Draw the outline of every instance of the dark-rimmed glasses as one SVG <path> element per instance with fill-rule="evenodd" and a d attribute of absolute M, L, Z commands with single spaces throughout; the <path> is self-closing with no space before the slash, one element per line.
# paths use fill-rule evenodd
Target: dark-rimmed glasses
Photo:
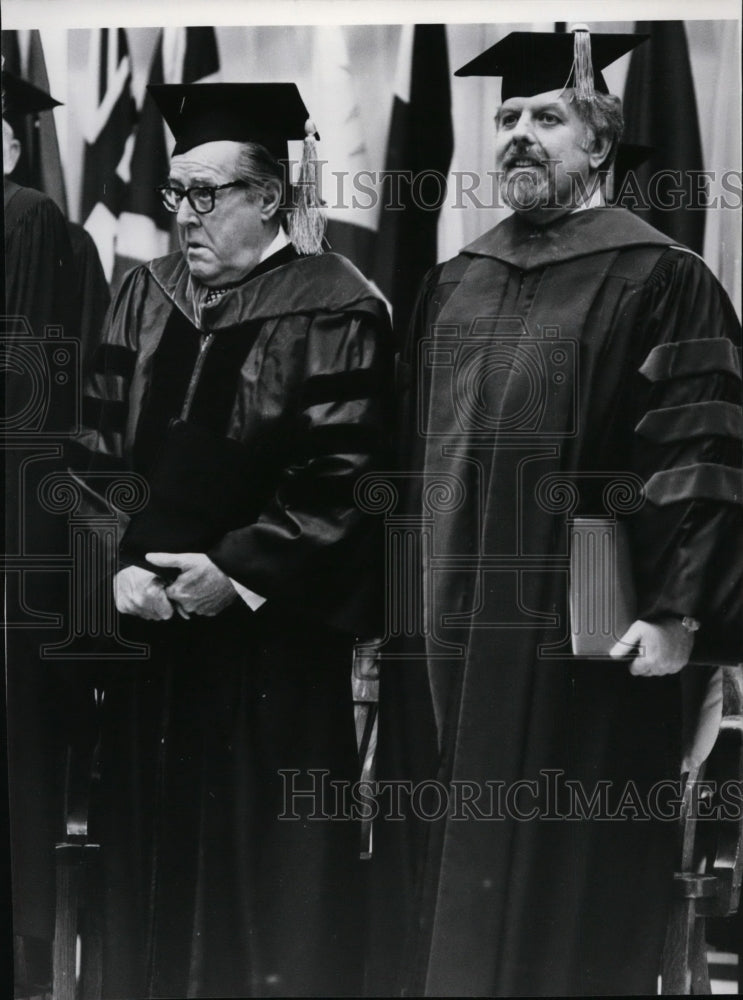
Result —
<path fill-rule="evenodd" d="M 166 184 L 160 185 L 156 189 L 166 210 L 172 213 L 177 213 L 184 197 L 186 197 L 190 205 L 197 214 L 207 214 L 212 212 L 215 206 L 216 192 L 220 190 L 236 186 L 245 186 L 245 182 L 238 180 L 215 186 L 198 185 L 185 189 Z"/>

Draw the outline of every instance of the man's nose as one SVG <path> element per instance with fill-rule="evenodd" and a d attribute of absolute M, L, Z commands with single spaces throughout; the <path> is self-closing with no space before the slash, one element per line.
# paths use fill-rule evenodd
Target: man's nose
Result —
<path fill-rule="evenodd" d="M 183 226 L 195 223 L 199 221 L 199 215 L 192 207 L 187 197 L 184 196 L 181 200 L 176 215 L 176 221 L 178 225 Z"/>
<path fill-rule="evenodd" d="M 530 115 L 525 109 L 519 116 L 511 131 L 512 140 L 517 140 L 529 142 L 534 142 L 535 136 L 534 137 L 533 121 Z"/>

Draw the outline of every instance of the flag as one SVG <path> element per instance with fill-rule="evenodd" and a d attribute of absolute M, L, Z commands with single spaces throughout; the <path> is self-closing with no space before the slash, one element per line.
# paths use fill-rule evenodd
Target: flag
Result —
<path fill-rule="evenodd" d="M 453 150 L 453 134 L 446 29 L 444 25 L 403 25 L 399 54 L 393 108 L 390 126 L 382 198 L 382 213 L 377 237 L 375 279 L 392 305 L 394 327 L 399 336 L 406 330 L 422 278 L 437 261 L 437 230 L 439 213 L 446 196 L 446 181 Z"/>
<path fill-rule="evenodd" d="M 636 184 L 630 185 L 626 179 L 621 192 L 617 192 L 617 201 L 669 236 L 700 254 L 703 250 L 706 194 L 695 182 L 703 168 L 701 143 L 694 86 L 684 25 L 677 21 L 663 22 L 637 22 L 636 31 L 650 36 L 646 42 L 635 49 L 632 55 L 624 95 L 624 112 L 627 125 L 624 139 L 629 143 L 651 146 L 653 150 L 649 158 L 636 172 Z"/>
<path fill-rule="evenodd" d="M 320 190 L 328 220 L 326 239 L 328 248 L 347 257 L 367 276 L 372 268 L 379 209 L 377 193 L 372 175 L 364 172 L 368 166 L 368 152 L 364 137 L 360 104 L 355 90 L 353 74 L 343 29 L 337 25 L 317 26 L 313 33 L 312 78 L 306 89 L 306 100 L 321 137 L 318 147 Z"/>
<path fill-rule="evenodd" d="M 135 135 L 130 164 L 130 180 L 124 195 L 116 233 L 116 247 L 113 285 L 117 284 L 125 272 L 137 264 L 167 254 L 170 244 L 171 215 L 165 210 L 155 188 L 167 178 L 168 158 L 162 118 L 149 94 L 145 93 Z M 162 30 L 152 57 L 148 81 L 151 85 L 164 82 Z"/>
<path fill-rule="evenodd" d="M 89 75 L 88 104 L 85 110 L 83 174 L 81 216 L 85 227 L 94 238 L 107 279 L 111 280 L 113 273 L 118 219 L 123 206 L 130 177 L 130 164 L 133 148 L 136 109 L 131 90 L 131 70 L 125 29 L 105 29 L 92 30 L 88 71 Z"/>
<path fill-rule="evenodd" d="M 165 28 L 163 35 L 165 83 L 178 83 L 205 82 L 217 78 L 220 68 L 219 56 L 216 35 L 213 27 L 191 27 L 187 28 Z"/>
<path fill-rule="evenodd" d="M 130 164 L 130 176 L 117 229 L 116 252 L 113 283 L 117 284 L 126 271 L 137 264 L 163 255 L 177 247 L 173 215 L 165 210 L 155 188 L 167 179 L 169 164 L 169 154 L 166 141 L 166 130 L 162 117 L 150 95 L 145 91 L 136 127 Z M 162 28 L 152 58 L 148 80 L 149 84 L 192 82 L 217 75 L 219 69 L 219 60 L 215 33 L 213 27 L 195 28 Z"/>

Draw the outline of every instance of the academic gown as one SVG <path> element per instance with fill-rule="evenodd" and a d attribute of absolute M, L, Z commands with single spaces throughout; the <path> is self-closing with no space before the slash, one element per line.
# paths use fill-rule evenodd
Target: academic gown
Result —
<path fill-rule="evenodd" d="M 76 292 L 75 297 L 79 310 L 76 334 L 80 339 L 83 366 L 92 355 L 104 335 L 106 314 L 110 304 L 111 296 L 96 245 L 92 237 L 83 226 L 68 221 L 67 225 L 72 248 L 76 281 Z"/>
<path fill-rule="evenodd" d="M 676 806 L 667 798 L 653 799 L 655 783 L 679 778 L 681 758 L 680 676 L 632 677 L 622 661 L 574 659 L 570 653 L 568 604 L 569 518 L 578 514 L 618 518 L 628 526 L 640 618 L 693 615 L 713 639 L 740 591 L 740 426 L 739 325 L 725 293 L 700 259 L 620 209 L 580 211 L 540 230 L 514 216 L 430 273 L 423 287 L 401 371 L 408 384 L 403 467 L 412 473 L 406 508 L 430 534 L 427 555 L 415 566 L 425 607 L 418 630 L 381 669 L 379 781 L 441 782 L 449 798 L 422 797 L 402 822 L 376 821 L 374 883 L 376 900 L 368 992 L 375 995 L 589 995 L 655 992 L 674 862 Z M 607 797 L 593 820 L 587 802 L 602 787 Z"/>
<path fill-rule="evenodd" d="M 91 455 L 91 470 L 134 469 L 148 481 L 151 500 L 133 519 L 122 543 L 122 562 L 143 563 L 147 551 L 205 551 L 227 575 L 267 600 L 254 612 L 239 598 L 217 617 L 149 623 L 121 616 L 128 637 L 151 644 L 149 662 L 102 667 L 101 779 L 91 818 L 91 833 L 102 844 L 104 903 L 104 997 L 212 997 L 264 995 L 351 995 L 360 991 L 365 904 L 358 823 L 327 818 L 321 796 L 288 798 L 326 780 L 356 781 L 359 771 L 350 680 L 354 639 L 379 629 L 380 528 L 353 500 L 358 477 L 386 464 L 389 445 L 387 393 L 391 382 L 391 334 L 385 305 L 351 264 L 334 255 L 300 259 L 289 246 L 271 257 L 214 303 L 194 307 L 191 278 L 179 253 L 138 268 L 122 283 L 85 397 L 85 428 L 76 444 Z M 194 434 L 184 449 L 177 436 Z"/>
<path fill-rule="evenodd" d="M 75 313 L 71 276 L 73 269 L 70 241 L 65 218 L 52 199 L 40 192 L 4 179 L 5 273 L 6 314 L 13 316 L 26 316 L 35 336 L 42 338 L 46 324 L 64 325 L 66 335 L 70 335 Z"/>
<path fill-rule="evenodd" d="M 54 912 L 53 848 L 63 831 L 61 763 L 64 749 L 64 713 L 59 707 L 68 693 L 57 664 L 41 661 L 40 646 L 56 634 L 49 629 L 65 604 L 64 573 L 49 573 L 50 564 L 67 552 L 67 525 L 42 507 L 37 494 L 43 478 L 59 468 L 63 442 L 74 424 L 79 383 L 72 254 L 64 217 L 52 199 L 37 191 L 4 179 L 4 265 L 5 313 L 3 376 L 5 499 L 5 553 L 24 556 L 27 562 L 25 569 L 14 568 L 7 574 L 5 618 L 16 626 L 6 630 L 6 679 L 11 859 L 14 934 L 26 938 L 26 960 L 31 981 L 42 987 L 50 975 Z"/>

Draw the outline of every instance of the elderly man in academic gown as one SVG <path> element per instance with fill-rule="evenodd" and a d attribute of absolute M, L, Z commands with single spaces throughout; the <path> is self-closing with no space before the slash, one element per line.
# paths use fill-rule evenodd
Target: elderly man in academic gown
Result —
<path fill-rule="evenodd" d="M 410 485 L 406 510 L 428 537 L 420 562 L 404 570 L 418 575 L 423 604 L 418 643 L 411 639 L 382 667 L 379 779 L 422 785 L 403 811 L 406 821 L 384 821 L 390 797 L 382 798 L 375 831 L 377 914 L 370 992 L 433 996 L 593 995 L 655 992 L 672 879 L 682 753 L 681 679 L 701 669 L 688 661 L 726 656 L 740 635 L 729 634 L 740 600 L 740 423 L 739 324 L 725 292 L 698 257 L 623 210 L 605 207 L 601 179 L 621 137 L 621 103 L 609 94 L 599 71 L 642 40 L 636 36 L 592 35 L 583 30 L 567 35 L 514 32 L 458 72 L 504 78 L 494 140 L 502 194 L 515 213 L 426 276 L 402 365 L 408 408 L 403 463 Z M 572 655 L 569 591 L 572 526 L 578 517 L 603 519 L 627 532 L 636 612 L 592 657 Z"/>
<path fill-rule="evenodd" d="M 91 833 L 101 844 L 104 875 L 104 997 L 351 995 L 361 990 L 364 908 L 359 826 L 324 805 L 320 780 L 351 783 L 359 776 L 350 678 L 354 642 L 379 628 L 381 546 L 376 521 L 357 507 L 353 494 L 360 477 L 387 463 L 391 336 L 386 304 L 348 260 L 321 251 L 322 223 L 311 177 L 315 130 L 294 84 L 205 84 L 149 88 L 176 138 L 168 179 L 159 190 L 165 207 L 176 214 L 182 250 L 133 270 L 122 283 L 85 395 L 85 427 L 77 442 L 93 470 L 131 470 L 146 480 L 148 499 L 124 533 L 114 588 L 122 625 L 130 639 L 150 644 L 149 662 L 102 668 L 101 784 L 91 813 Z M 283 171 L 288 139 L 305 139 L 300 189 L 293 204 Z"/>

